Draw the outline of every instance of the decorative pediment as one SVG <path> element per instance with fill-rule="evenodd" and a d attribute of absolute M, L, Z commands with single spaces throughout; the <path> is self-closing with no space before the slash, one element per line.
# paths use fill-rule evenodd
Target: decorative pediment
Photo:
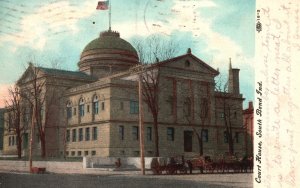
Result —
<path fill-rule="evenodd" d="M 26 83 L 32 80 L 37 77 L 41 77 L 44 73 L 42 70 L 37 67 L 35 67 L 31 64 L 29 64 L 29 66 L 23 74 L 19 79 L 17 82 L 17 85 L 21 85 Z"/>
<path fill-rule="evenodd" d="M 191 71 L 205 73 L 215 75 L 215 76 L 219 74 L 219 72 L 207 64 L 203 61 L 192 54 L 189 53 L 184 55 L 164 61 L 157 63 L 161 66 L 168 67 L 181 70 Z"/>

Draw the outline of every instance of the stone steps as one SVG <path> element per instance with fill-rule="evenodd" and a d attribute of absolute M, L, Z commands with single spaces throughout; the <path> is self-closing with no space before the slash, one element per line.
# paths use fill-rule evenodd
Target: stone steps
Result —
<path fill-rule="evenodd" d="M 92 164 L 92 166 L 93 167 L 89 168 L 86 169 L 90 169 L 88 170 L 93 169 L 101 171 L 135 171 L 140 169 L 137 168 L 133 165 L 125 165 L 118 168 L 117 169 L 115 165 L 103 164 Z"/>

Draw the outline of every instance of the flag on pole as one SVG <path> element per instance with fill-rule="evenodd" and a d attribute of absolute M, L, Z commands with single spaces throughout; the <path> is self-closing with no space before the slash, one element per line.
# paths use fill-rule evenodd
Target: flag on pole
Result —
<path fill-rule="evenodd" d="M 96 8 L 98 10 L 107 10 L 109 7 L 109 0 L 105 1 L 98 1 L 98 4 Z"/>

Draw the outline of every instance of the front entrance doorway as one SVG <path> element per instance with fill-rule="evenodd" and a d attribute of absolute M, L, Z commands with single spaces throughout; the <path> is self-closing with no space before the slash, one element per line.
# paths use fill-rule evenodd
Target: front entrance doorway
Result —
<path fill-rule="evenodd" d="M 193 135 L 193 131 L 184 131 L 184 151 L 187 152 L 192 152 L 192 145 Z"/>

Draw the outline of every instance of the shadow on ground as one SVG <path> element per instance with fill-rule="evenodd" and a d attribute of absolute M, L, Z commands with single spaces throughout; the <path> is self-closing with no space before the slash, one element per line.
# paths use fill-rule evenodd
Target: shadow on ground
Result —
<path fill-rule="evenodd" d="M 55 174 L 26 174 L 0 173 L 0 188 L 28 188 L 26 187 L 35 188 L 70 188 L 68 187 L 77 188 L 89 188 L 96 187 L 123 188 L 121 187 L 139 188 L 143 187 L 148 188 L 152 187 L 158 188 L 162 187 L 164 188 L 187 187 L 191 188 L 194 187 L 211 188 L 244 187 L 252 187 L 251 185 L 247 185 L 247 182 L 226 181 L 225 182 L 223 178 L 219 180 L 217 179 L 213 181 L 201 181 L 197 180 L 197 176 L 192 177 L 194 180 L 186 180 L 184 176 L 180 177 L 176 176 L 153 176 L 149 175 L 145 176 L 137 175 L 77 175 Z"/>

